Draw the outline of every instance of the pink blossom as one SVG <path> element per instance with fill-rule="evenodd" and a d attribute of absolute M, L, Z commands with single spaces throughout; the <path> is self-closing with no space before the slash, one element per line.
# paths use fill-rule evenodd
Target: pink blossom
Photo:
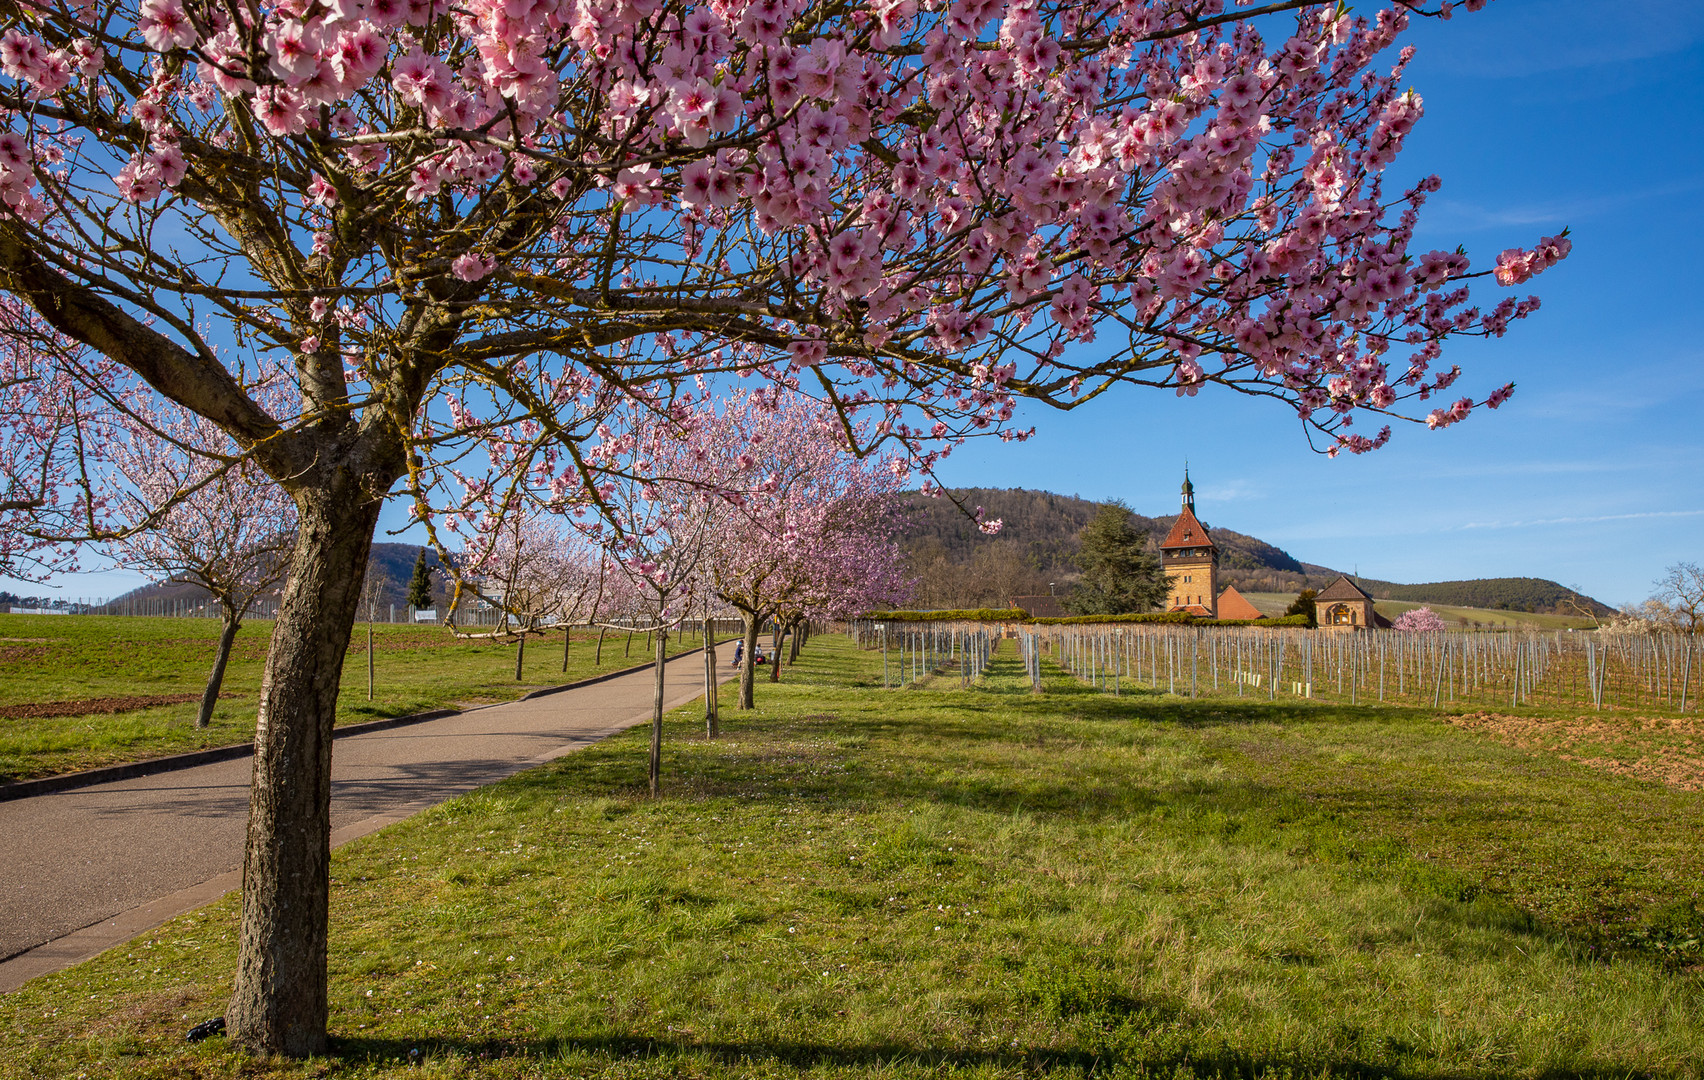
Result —
<path fill-rule="evenodd" d="M 181 0 L 141 0 L 136 27 L 151 50 L 166 53 L 174 48 L 189 48 L 195 44 L 199 36 L 183 8 Z"/>
<path fill-rule="evenodd" d="M 267 131 L 276 136 L 299 134 L 306 130 L 302 96 L 288 87 L 265 86 L 256 91 L 255 114 Z"/>
<path fill-rule="evenodd" d="M 452 261 L 452 273 L 463 281 L 472 282 L 481 280 L 489 275 L 496 269 L 497 259 L 493 256 L 479 254 L 470 252 L 462 255 Z"/>

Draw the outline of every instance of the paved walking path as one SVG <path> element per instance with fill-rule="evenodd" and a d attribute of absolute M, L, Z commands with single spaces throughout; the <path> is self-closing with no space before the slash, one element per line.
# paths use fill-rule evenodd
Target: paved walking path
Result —
<path fill-rule="evenodd" d="M 239 886 L 252 758 L 245 758 L 0 803 L 0 958 L 0 992 L 8 992 L 29 979 L 79 962 Z M 525 701 L 487 707 L 419 724 L 339 738 L 334 744 L 331 818 L 334 847 L 437 803 L 576 750 L 651 717 L 655 673 L 650 668 L 614 679 Z M 703 695 L 703 656 L 695 651 L 668 662 L 665 703 L 670 709 Z M 724 681 L 735 673 L 724 646 L 717 675 Z"/>

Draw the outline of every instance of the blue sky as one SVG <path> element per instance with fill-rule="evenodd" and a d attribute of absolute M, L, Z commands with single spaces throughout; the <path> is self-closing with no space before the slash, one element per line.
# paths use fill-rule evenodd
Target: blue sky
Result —
<path fill-rule="evenodd" d="M 1499 251 L 1572 227 L 1571 258 L 1517 291 L 1542 296 L 1544 308 L 1498 341 L 1457 343 L 1445 356 L 1464 367 L 1463 390 L 1480 394 L 1511 378 L 1518 390 L 1507 405 L 1440 432 L 1400 425 L 1390 446 L 1372 455 L 1327 459 L 1311 452 L 1289 409 L 1207 389 L 1191 400 L 1151 391 L 1112 395 L 1068 416 L 1032 408 L 1026 415 L 1039 434 L 1024 446 L 965 446 L 942 475 L 951 484 L 1043 488 L 1095 498 L 1120 497 L 1141 513 L 1174 512 L 1186 455 L 1204 521 L 1261 537 L 1305 560 L 1406 583 L 1504 575 L 1550 577 L 1612 604 L 1643 599 L 1666 565 L 1704 559 L 1704 353 L 1697 327 L 1704 305 L 1698 257 L 1704 242 L 1704 4 L 1687 0 L 1495 0 L 1482 11 L 1443 23 L 1421 19 L 1407 37 L 1419 47 L 1407 80 L 1425 100 L 1426 113 L 1392 172 L 1403 182 L 1436 171 L 1445 182 L 1424 211 L 1416 249 L 1466 247 L 1478 268 L 1489 268 Z"/>
<path fill-rule="evenodd" d="M 985 441 L 962 448 L 941 474 L 951 484 L 1042 488 L 1094 498 L 1121 498 L 1148 515 L 1174 511 L 1184 458 L 1189 459 L 1203 519 L 1277 543 L 1302 559 L 1402 582 L 1523 574 L 1552 578 L 1614 604 L 1642 599 L 1667 564 L 1704 559 L 1704 433 L 1699 422 L 1704 376 L 1698 332 L 1704 212 L 1704 4 L 1690 0 L 1495 0 L 1484 11 L 1449 21 L 1419 20 L 1407 38 L 1420 48 L 1408 77 L 1427 107 L 1392 174 L 1401 183 L 1436 171 L 1445 184 L 1425 210 L 1416 249 L 1467 247 L 1478 268 L 1488 268 L 1499 251 L 1572 227 L 1572 257 L 1519 291 L 1539 293 L 1545 308 L 1498 342 L 1462 342 L 1446 355 L 1464 367 L 1463 389 L 1479 394 L 1512 378 L 1519 386 L 1511 402 L 1444 431 L 1402 430 L 1382 452 L 1332 460 L 1313 454 L 1288 408 L 1209 389 L 1191 400 L 1139 389 L 1115 394 L 1067 415 L 1033 407 L 1022 418 L 1040 433 L 1024 446 Z M 141 576 L 114 570 L 60 579 L 62 597 L 107 597 L 140 583 Z"/>

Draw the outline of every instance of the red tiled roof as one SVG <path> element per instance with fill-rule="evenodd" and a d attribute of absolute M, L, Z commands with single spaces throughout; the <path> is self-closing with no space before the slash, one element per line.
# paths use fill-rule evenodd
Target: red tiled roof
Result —
<path fill-rule="evenodd" d="M 1160 547 L 1164 549 L 1183 547 L 1214 547 L 1211 537 L 1189 509 L 1185 506 L 1181 511 Z"/>
<path fill-rule="evenodd" d="M 1247 600 L 1232 586 L 1228 586 L 1219 596 L 1217 603 L 1218 617 L 1222 619 L 1249 620 L 1261 619 L 1266 617 Z"/>

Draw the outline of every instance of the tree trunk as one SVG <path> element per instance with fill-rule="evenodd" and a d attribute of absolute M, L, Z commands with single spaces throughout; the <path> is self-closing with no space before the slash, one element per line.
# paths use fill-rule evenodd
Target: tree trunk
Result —
<path fill-rule="evenodd" d="M 801 646 L 801 638 L 803 623 L 795 622 L 793 626 L 793 631 L 789 650 L 788 663 L 790 667 L 797 661 Z"/>
<path fill-rule="evenodd" d="M 523 673 L 524 651 L 526 637 L 523 633 L 520 637 L 517 643 L 517 655 L 515 669 L 515 681 L 520 682 L 523 678 Z"/>
<path fill-rule="evenodd" d="M 718 661 L 715 643 L 713 620 L 707 615 L 702 622 L 702 645 L 704 656 L 706 687 L 706 738 L 713 739 L 719 736 L 718 694 L 717 665 Z"/>
<path fill-rule="evenodd" d="M 631 646 L 635 632 L 633 629 L 630 629 L 626 641 L 624 648 L 624 659 L 629 658 L 630 654 Z"/>
<path fill-rule="evenodd" d="M 375 678 L 374 636 L 372 621 L 370 617 L 367 627 L 367 697 L 369 701 L 374 700 Z"/>
<path fill-rule="evenodd" d="M 195 725 L 197 729 L 205 729 L 209 726 L 220 691 L 234 639 L 240 627 L 240 616 L 235 612 L 226 608 L 215 658 L 203 696 Z"/>
<path fill-rule="evenodd" d="M 656 799 L 660 793 L 660 764 L 665 688 L 665 657 L 667 633 L 659 628 L 655 635 L 654 686 L 654 701 L 649 768 L 650 795 Z"/>
<path fill-rule="evenodd" d="M 342 670 L 360 599 L 362 581 L 381 504 L 351 472 L 342 472 L 332 482 L 298 493 L 299 530 L 265 668 L 256 728 L 235 984 L 226 1015 L 231 1042 L 252 1052 L 301 1058 L 327 1051 L 327 933 L 332 731 Z"/>
<path fill-rule="evenodd" d="M 594 661 L 594 668 L 601 666 L 601 652 L 607 628 L 599 627 L 599 634 Z"/>
<path fill-rule="evenodd" d="M 781 656 L 782 646 L 785 639 L 785 630 L 778 618 L 774 624 L 772 654 L 770 658 L 770 669 L 769 682 L 778 683 L 781 664 Z"/>
<path fill-rule="evenodd" d="M 739 672 L 740 683 L 738 705 L 740 709 L 749 710 L 754 708 L 755 672 L 757 642 L 759 631 L 759 616 L 754 612 L 746 612 L 745 618 L 742 660 Z"/>
<path fill-rule="evenodd" d="M 565 627 L 565 635 L 562 665 L 562 672 L 567 673 L 569 665 L 569 655 L 571 644 L 572 626 Z"/>

